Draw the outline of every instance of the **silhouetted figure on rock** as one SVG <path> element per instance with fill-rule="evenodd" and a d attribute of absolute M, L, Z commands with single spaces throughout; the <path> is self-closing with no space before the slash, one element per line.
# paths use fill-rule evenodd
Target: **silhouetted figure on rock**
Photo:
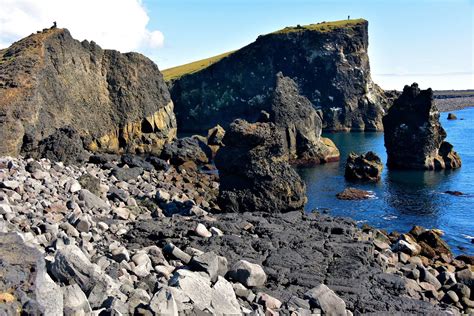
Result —
<path fill-rule="evenodd" d="M 53 29 L 57 28 L 57 24 L 55 20 L 53 23 L 53 26 L 50 28 Z"/>

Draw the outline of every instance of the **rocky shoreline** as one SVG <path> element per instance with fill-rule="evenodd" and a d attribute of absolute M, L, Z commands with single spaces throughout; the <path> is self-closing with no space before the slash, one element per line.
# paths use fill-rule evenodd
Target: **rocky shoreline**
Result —
<path fill-rule="evenodd" d="M 20 311 L 31 314 L 106 315 L 112 314 L 169 315 L 210 313 L 224 315 L 304 315 L 319 314 L 338 315 L 394 313 L 435 315 L 473 313 L 473 258 L 468 256 L 453 258 L 436 231 L 417 228 L 407 234 L 389 234 L 370 227 L 358 228 L 352 220 L 331 217 L 323 214 L 295 211 L 283 214 L 253 213 L 221 213 L 216 201 L 219 184 L 218 176 L 171 165 L 157 159 L 153 165 L 141 160 L 108 155 L 90 157 L 93 162 L 78 166 L 65 166 L 59 162 L 6 157 L 0 158 L 0 230 L 1 267 L 7 274 L 0 282 L 0 311 L 9 315 Z"/>

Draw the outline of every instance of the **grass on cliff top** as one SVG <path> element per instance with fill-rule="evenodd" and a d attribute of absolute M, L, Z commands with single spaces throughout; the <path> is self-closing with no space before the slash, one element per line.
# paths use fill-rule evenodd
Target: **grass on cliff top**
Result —
<path fill-rule="evenodd" d="M 171 68 L 163 70 L 162 71 L 163 76 L 165 81 L 170 81 L 179 78 L 184 75 L 193 73 L 201 70 L 208 67 L 233 53 L 235 51 L 231 51 L 222 54 L 205 59 L 178 66 Z"/>
<path fill-rule="evenodd" d="M 287 27 L 270 34 L 284 34 L 293 32 L 297 32 L 301 31 L 306 30 L 321 32 L 327 32 L 338 29 L 352 27 L 361 24 L 367 21 L 364 19 L 351 19 L 347 20 L 343 20 L 328 22 L 323 22 L 315 24 L 303 25 L 304 26 Z"/>

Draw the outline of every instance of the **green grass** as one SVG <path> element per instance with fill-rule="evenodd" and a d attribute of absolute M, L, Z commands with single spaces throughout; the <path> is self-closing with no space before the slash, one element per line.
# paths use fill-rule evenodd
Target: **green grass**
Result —
<path fill-rule="evenodd" d="M 193 73 L 204 69 L 230 55 L 236 51 L 231 51 L 222 54 L 205 59 L 193 62 L 175 67 L 163 70 L 162 72 L 165 81 L 170 81 L 179 78 L 184 75 Z"/>
<path fill-rule="evenodd" d="M 299 32 L 307 30 L 315 31 L 320 32 L 328 32 L 337 29 L 352 27 L 361 24 L 367 21 L 363 19 L 352 19 L 348 20 L 343 20 L 328 22 L 323 22 L 315 24 L 303 25 L 305 26 L 287 27 L 270 34 L 284 34 L 294 32 Z"/>

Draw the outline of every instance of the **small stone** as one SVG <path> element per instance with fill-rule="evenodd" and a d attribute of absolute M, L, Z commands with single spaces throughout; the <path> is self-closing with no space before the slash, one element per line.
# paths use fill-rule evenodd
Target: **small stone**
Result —
<path fill-rule="evenodd" d="M 279 300 L 265 293 L 258 293 L 257 298 L 257 303 L 261 304 L 267 308 L 267 309 L 278 310 L 282 306 L 282 302 Z"/>
<path fill-rule="evenodd" d="M 191 260 L 191 256 L 186 253 L 171 243 L 168 243 L 163 249 L 163 251 L 174 256 L 176 258 L 182 261 L 183 263 L 188 264 Z"/>
<path fill-rule="evenodd" d="M 87 219 L 83 218 L 81 218 L 76 224 L 76 229 L 80 232 L 89 232 L 91 225 L 91 224 Z"/>
<path fill-rule="evenodd" d="M 14 190 L 18 188 L 20 184 L 18 181 L 12 180 L 8 180 L 0 183 L 0 188 L 4 188 L 12 190 Z"/>
<path fill-rule="evenodd" d="M 153 270 L 152 264 L 151 260 L 147 254 L 142 252 L 139 252 L 132 257 L 132 261 L 137 265 L 132 270 L 134 274 L 140 277 L 145 277 L 150 274 L 150 271 Z"/>
<path fill-rule="evenodd" d="M 92 311 L 89 303 L 85 294 L 77 284 L 66 286 L 61 288 L 63 296 L 64 308 L 64 315 L 87 315 Z"/>
<path fill-rule="evenodd" d="M 127 220 L 130 216 L 130 212 L 129 210 L 125 208 L 119 207 L 120 208 L 115 208 L 114 207 L 113 212 L 116 218 L 124 220 Z"/>
<path fill-rule="evenodd" d="M 420 280 L 427 282 L 434 286 L 436 291 L 438 291 L 441 287 L 442 286 L 441 284 L 435 276 L 425 268 L 420 268 Z"/>
<path fill-rule="evenodd" d="M 219 236 L 219 237 L 224 235 L 224 233 L 219 229 L 215 227 L 211 227 L 210 230 L 211 233 L 213 237 Z"/>
<path fill-rule="evenodd" d="M 120 247 L 113 249 L 111 252 L 114 260 L 119 263 L 122 261 L 127 261 L 127 263 L 130 259 L 130 256 L 128 250 L 124 247 Z"/>
<path fill-rule="evenodd" d="M 459 302 L 459 298 L 455 292 L 451 290 L 449 291 L 448 291 L 443 299 L 444 300 L 447 302 L 452 304 L 455 303 Z"/>
<path fill-rule="evenodd" d="M 3 215 L 12 213 L 12 209 L 11 209 L 10 205 L 6 204 L 2 204 L 4 203 L 0 204 L 0 215 Z"/>
<path fill-rule="evenodd" d="M 247 287 L 262 287 L 265 283 L 267 278 L 266 274 L 260 265 L 251 263 L 245 260 L 240 260 L 232 266 L 228 273 L 231 278 L 236 281 L 241 283 Z"/>
<path fill-rule="evenodd" d="M 212 233 L 201 223 L 199 223 L 196 228 L 195 231 L 197 235 L 206 238 L 208 238 L 212 236 Z"/>
<path fill-rule="evenodd" d="M 71 184 L 69 191 L 72 193 L 74 193 L 80 191 L 82 189 L 80 183 L 78 181 L 74 180 Z"/>

